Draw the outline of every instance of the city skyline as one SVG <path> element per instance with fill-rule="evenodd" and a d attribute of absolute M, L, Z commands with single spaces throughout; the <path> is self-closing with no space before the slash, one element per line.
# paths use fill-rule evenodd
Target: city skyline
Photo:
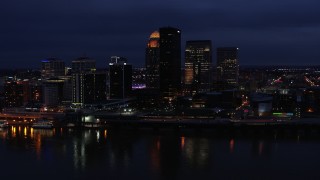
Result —
<path fill-rule="evenodd" d="M 145 45 L 151 32 L 160 27 L 170 26 L 182 29 L 182 51 L 187 40 L 211 40 L 214 50 L 218 47 L 234 46 L 240 48 L 239 55 L 241 59 L 240 65 L 301 65 L 316 64 L 320 56 L 317 52 L 320 40 L 318 19 L 320 15 L 317 9 L 320 2 L 311 0 L 307 3 L 296 0 L 292 1 L 271 2 L 266 0 L 254 2 L 248 0 L 239 2 L 234 0 L 224 1 L 202 1 L 198 2 L 184 1 L 164 1 L 158 2 L 142 1 L 133 3 L 129 1 L 120 2 L 80 1 L 55 1 L 45 2 L 37 0 L 25 1 L 4 1 L 1 5 L 1 19 L 3 23 L 0 32 L 0 37 L 2 41 L 0 53 L 0 69 L 24 67 L 26 61 L 29 68 L 38 68 L 41 60 L 45 58 L 56 57 L 70 63 L 75 58 L 85 54 L 97 61 L 97 67 L 107 67 L 107 62 L 110 56 L 119 55 L 126 57 L 133 64 L 140 67 L 144 66 Z M 214 65 L 217 60 L 213 59 Z"/>

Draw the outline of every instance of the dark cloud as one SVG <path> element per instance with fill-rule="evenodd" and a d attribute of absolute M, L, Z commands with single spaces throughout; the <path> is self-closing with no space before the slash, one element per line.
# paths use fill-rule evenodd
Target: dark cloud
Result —
<path fill-rule="evenodd" d="M 173 26 L 182 29 L 183 45 L 186 40 L 197 39 L 211 39 L 214 47 L 221 46 L 239 46 L 241 52 L 240 60 L 241 64 L 317 64 L 320 57 L 316 50 L 320 48 L 320 13 L 318 9 L 320 2 L 315 0 L 284 0 L 277 2 L 266 0 L 223 0 L 202 0 L 198 1 L 184 0 L 159 0 L 155 1 L 143 0 L 139 1 L 125 0 L 121 1 L 111 0 L 107 1 L 97 0 L 50 0 L 46 1 L 40 0 L 1 0 L 0 5 L 0 37 L 1 41 L 0 54 L 1 67 L 19 67 L 27 65 L 31 67 L 39 67 L 39 60 L 49 56 L 56 56 L 68 62 L 84 53 L 96 59 L 99 66 L 106 66 L 106 62 L 111 55 L 126 56 L 134 65 L 143 66 L 146 42 L 150 33 L 162 26 Z"/>

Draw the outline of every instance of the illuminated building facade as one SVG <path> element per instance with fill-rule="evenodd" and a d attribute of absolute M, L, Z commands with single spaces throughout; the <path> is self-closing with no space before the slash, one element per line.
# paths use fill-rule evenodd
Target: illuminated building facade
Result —
<path fill-rule="evenodd" d="M 185 83 L 187 91 L 187 92 L 191 92 L 193 94 L 199 92 L 209 92 L 212 85 L 212 54 L 211 41 L 209 40 L 201 40 L 199 41 L 187 41 L 186 43 L 185 56 Z"/>
<path fill-rule="evenodd" d="M 106 100 L 106 73 L 101 73 L 93 72 L 91 73 L 76 73 L 72 74 L 72 102 L 75 104 L 79 104 L 81 105 L 86 104 L 90 104 L 102 102 Z"/>
<path fill-rule="evenodd" d="M 43 79 L 51 78 L 53 77 L 64 76 L 65 74 L 65 65 L 64 61 L 54 58 L 47 58 L 49 59 L 42 60 L 41 63 L 41 75 Z"/>
<path fill-rule="evenodd" d="M 219 82 L 223 84 L 228 88 L 234 88 L 238 86 L 239 71 L 238 52 L 238 48 L 234 47 L 225 47 L 221 48 L 217 48 L 217 81 L 219 85 Z"/>
<path fill-rule="evenodd" d="M 151 34 L 147 45 L 146 52 L 145 62 L 146 68 L 146 87 L 152 89 L 159 89 L 160 83 L 159 71 L 160 61 L 160 50 L 159 45 L 160 33 L 157 31 L 156 31 Z"/>
<path fill-rule="evenodd" d="M 160 91 L 165 99 L 171 100 L 179 94 L 181 90 L 181 31 L 178 29 L 170 27 L 159 28 L 160 36 L 160 45 L 159 43 L 160 51 L 160 65 L 159 69 L 160 75 Z"/>
<path fill-rule="evenodd" d="M 81 105 L 86 104 L 90 104 L 100 102 L 106 100 L 106 73 L 96 73 L 96 61 L 88 57 L 80 57 L 72 61 L 72 103 Z"/>
<path fill-rule="evenodd" d="M 110 90 L 110 98 L 113 99 L 123 99 L 128 97 L 131 95 L 132 87 L 132 65 L 127 64 L 122 57 L 115 58 L 116 56 L 111 61 L 109 64 L 110 76 L 110 86 L 109 84 Z"/>

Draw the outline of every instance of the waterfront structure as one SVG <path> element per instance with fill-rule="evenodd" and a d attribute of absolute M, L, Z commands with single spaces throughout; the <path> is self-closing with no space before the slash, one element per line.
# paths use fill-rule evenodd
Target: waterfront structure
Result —
<path fill-rule="evenodd" d="M 160 40 L 159 45 L 160 49 L 159 53 L 160 53 L 159 73 L 160 77 L 160 91 L 165 99 L 170 100 L 174 98 L 180 93 L 181 89 L 181 32 L 179 29 L 171 27 L 164 27 L 159 29 L 160 36 Z"/>
<path fill-rule="evenodd" d="M 157 31 L 155 31 L 150 35 L 149 40 L 146 49 L 145 59 L 146 73 L 146 88 L 153 89 L 159 89 L 160 83 L 160 76 L 159 72 L 160 60 L 160 46 L 159 42 L 160 38 L 160 33 Z"/>
<path fill-rule="evenodd" d="M 65 65 L 64 61 L 61 60 L 56 58 L 48 58 L 46 59 L 41 61 L 41 75 L 43 79 L 46 79 L 60 76 L 64 76 L 65 74 Z"/>
<path fill-rule="evenodd" d="M 216 66 L 217 83 L 220 87 L 224 85 L 224 88 L 236 88 L 238 85 L 239 71 L 238 52 L 238 48 L 234 47 L 224 47 L 220 48 L 217 48 L 217 68 Z"/>
<path fill-rule="evenodd" d="M 186 90 L 187 92 L 192 94 L 200 92 L 209 92 L 212 85 L 212 54 L 211 41 L 209 40 L 198 40 L 196 41 L 187 41 L 186 43 L 185 54 L 185 82 Z"/>
<path fill-rule="evenodd" d="M 270 117 L 272 114 L 272 109 L 273 103 L 272 105 L 273 97 L 273 96 L 269 94 L 261 93 L 252 93 L 249 98 L 250 106 L 253 112 L 252 112 L 254 117 Z"/>
<path fill-rule="evenodd" d="M 80 57 L 72 61 L 72 73 L 81 73 L 92 72 L 96 70 L 96 61 L 88 57 L 84 56 L 82 57 Z"/>
<path fill-rule="evenodd" d="M 76 73 L 72 74 L 72 103 L 79 105 L 88 104 L 90 104 L 102 102 L 106 100 L 106 73 L 91 72 L 87 73 Z"/>
<path fill-rule="evenodd" d="M 131 93 L 132 87 L 132 65 L 128 64 L 127 65 L 126 59 L 120 57 L 114 56 L 112 56 L 110 64 L 109 62 L 110 80 L 110 86 L 109 84 L 110 91 L 109 89 L 111 99 L 123 99 L 129 97 Z"/>
<path fill-rule="evenodd" d="M 303 93 L 303 101 L 302 110 L 305 116 L 309 116 L 317 114 L 318 116 L 320 113 L 320 88 L 318 87 L 310 87 L 306 89 L 305 90 Z"/>

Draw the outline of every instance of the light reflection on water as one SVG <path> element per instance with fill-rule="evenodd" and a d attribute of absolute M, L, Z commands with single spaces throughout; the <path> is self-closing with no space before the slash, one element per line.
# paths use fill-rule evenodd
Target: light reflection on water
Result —
<path fill-rule="evenodd" d="M 231 134 L 222 135 L 208 133 L 200 135 L 192 132 L 178 132 L 171 130 L 161 132 L 130 130 L 87 130 L 65 129 L 35 129 L 28 127 L 18 126 L 4 129 L 0 129 L 0 154 L 9 159 L 22 156 L 26 164 L 32 164 L 33 166 L 24 166 L 26 173 L 34 173 L 33 165 L 39 167 L 44 175 L 52 172 L 48 169 L 56 168 L 58 171 L 67 172 L 70 178 L 107 177 L 121 179 L 133 178 L 146 179 L 190 179 L 195 176 L 206 178 L 231 179 L 241 177 L 247 179 L 259 179 L 261 173 L 269 172 L 277 172 L 280 176 L 274 176 L 270 173 L 265 176 L 266 179 L 288 178 L 288 173 L 294 169 L 298 169 L 289 178 L 293 179 L 301 177 L 307 172 L 310 178 L 319 177 L 316 171 L 318 166 L 313 166 L 313 163 L 317 163 L 320 159 L 318 152 L 320 152 L 320 138 L 312 139 L 306 138 L 300 134 L 296 134 L 290 137 L 280 136 L 276 134 L 271 134 L 267 136 L 248 137 Z M 307 164 L 306 166 L 297 168 L 296 164 Z M 59 178 L 58 174 L 52 173 L 53 178 Z M 2 169 L 6 170 L 6 165 L 0 165 Z"/>

